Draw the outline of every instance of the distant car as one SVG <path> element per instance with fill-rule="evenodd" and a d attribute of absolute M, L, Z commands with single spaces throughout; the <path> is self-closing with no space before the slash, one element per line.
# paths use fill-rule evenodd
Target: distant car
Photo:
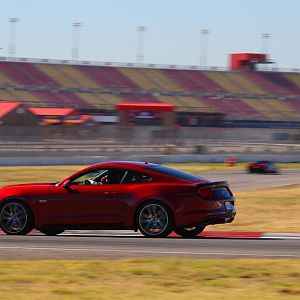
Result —
<path fill-rule="evenodd" d="M 47 235 L 57 235 L 68 229 L 121 229 L 138 230 L 147 237 L 167 237 L 173 230 L 178 234 L 184 237 L 192 237 L 202 232 L 207 225 L 233 222 L 236 213 L 235 200 L 227 182 L 211 182 L 201 177 L 193 175 L 171 168 L 153 163 L 141 162 L 108 162 L 94 165 L 86 168 L 56 183 L 21 184 L 8 186 L 0 188 L 0 227 L 8 235 L 24 235 L 35 229 Z"/>
<path fill-rule="evenodd" d="M 247 169 L 249 173 L 278 173 L 278 168 L 273 162 L 267 161 L 258 161 L 256 162 L 252 162 L 248 164 Z"/>

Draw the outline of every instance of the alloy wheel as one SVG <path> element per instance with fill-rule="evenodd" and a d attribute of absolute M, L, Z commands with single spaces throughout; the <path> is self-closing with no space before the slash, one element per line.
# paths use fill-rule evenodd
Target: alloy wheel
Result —
<path fill-rule="evenodd" d="M 22 204 L 15 202 L 10 202 L 3 207 L 0 214 L 0 219 L 1 227 L 6 233 L 11 234 L 16 234 L 20 232 L 25 228 L 27 224 L 28 216 L 26 210 Z"/>
<path fill-rule="evenodd" d="M 169 215 L 166 209 L 162 206 L 156 203 L 152 203 L 147 205 L 142 208 L 139 214 L 138 220 L 140 229 L 142 233 L 148 236 L 161 236 L 165 230 L 166 230 L 169 225 Z"/>

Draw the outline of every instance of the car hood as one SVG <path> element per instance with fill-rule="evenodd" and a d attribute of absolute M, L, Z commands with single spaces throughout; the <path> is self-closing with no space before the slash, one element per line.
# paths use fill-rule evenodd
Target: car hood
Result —
<path fill-rule="evenodd" d="M 29 191 L 41 189 L 44 190 L 43 186 L 44 187 L 47 189 L 47 187 L 49 187 L 53 185 L 53 183 L 32 183 L 28 184 L 19 184 L 11 185 L 0 187 L 0 195 L 1 197 L 12 194 L 17 194 L 21 193 L 21 194 L 25 192 L 26 193 Z"/>
<path fill-rule="evenodd" d="M 31 183 L 27 184 L 19 184 L 9 185 L 1 187 L 2 189 L 4 188 L 19 187 L 31 187 L 44 185 L 49 186 L 54 184 L 52 183 Z"/>

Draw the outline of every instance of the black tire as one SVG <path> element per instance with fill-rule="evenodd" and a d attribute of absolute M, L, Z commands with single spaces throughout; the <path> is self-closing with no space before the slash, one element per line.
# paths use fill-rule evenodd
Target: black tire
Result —
<path fill-rule="evenodd" d="M 33 215 L 30 209 L 27 205 L 20 201 L 16 200 L 11 200 L 6 202 L 1 206 L 0 211 L 0 226 L 3 232 L 9 235 L 26 235 L 34 229 L 34 220 Z"/>
<path fill-rule="evenodd" d="M 64 232 L 66 230 L 62 229 L 40 229 L 39 231 L 44 234 L 48 236 L 55 236 L 60 234 Z"/>
<path fill-rule="evenodd" d="M 160 238 L 167 237 L 173 230 L 174 226 L 174 222 L 173 215 L 169 207 L 157 201 L 148 201 L 140 206 L 136 214 L 136 223 L 138 228 L 143 235 L 147 237 L 156 238 Z"/>
<path fill-rule="evenodd" d="M 176 227 L 174 230 L 175 233 L 183 237 L 187 238 L 194 237 L 201 233 L 205 228 L 205 226 L 196 226 L 194 227 L 188 227 L 190 228 L 184 227 Z"/>

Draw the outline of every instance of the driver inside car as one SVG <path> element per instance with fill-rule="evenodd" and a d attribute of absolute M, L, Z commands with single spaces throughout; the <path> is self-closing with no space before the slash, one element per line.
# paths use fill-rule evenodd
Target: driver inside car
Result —
<path fill-rule="evenodd" d="M 99 174 L 95 176 L 95 175 L 82 181 L 78 182 L 79 185 L 92 185 L 111 184 L 116 184 L 120 183 L 123 177 L 124 173 L 124 171 L 114 169 L 110 169 L 108 170 Z"/>
<path fill-rule="evenodd" d="M 123 173 L 118 170 L 108 170 L 107 175 L 103 177 L 102 177 L 100 182 L 103 184 L 115 184 L 120 183 Z"/>

